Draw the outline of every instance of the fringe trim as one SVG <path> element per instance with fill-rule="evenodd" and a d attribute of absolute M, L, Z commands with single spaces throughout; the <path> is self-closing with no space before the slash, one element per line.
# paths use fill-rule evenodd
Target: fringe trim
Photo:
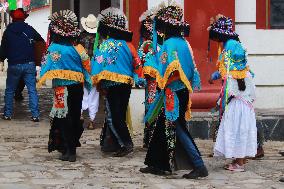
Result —
<path fill-rule="evenodd" d="M 143 70 L 144 76 L 147 75 L 153 78 L 156 78 L 157 83 L 158 82 L 162 80 L 162 78 L 158 71 L 152 67 L 150 66 L 147 66 L 143 67 Z"/>
<path fill-rule="evenodd" d="M 69 70 L 51 70 L 53 71 L 49 71 L 44 74 L 37 83 L 37 87 L 41 87 L 45 82 L 46 80 L 59 79 L 63 79 L 75 81 L 82 83 L 84 83 L 84 77 L 83 73 L 78 72 Z"/>
<path fill-rule="evenodd" d="M 94 85 L 96 85 L 102 80 L 109 80 L 111 81 L 123 83 L 133 85 L 134 83 L 133 79 L 132 77 L 120 74 L 108 71 L 103 71 L 98 74 L 94 76 L 92 76 L 92 80 Z"/>
<path fill-rule="evenodd" d="M 236 70 L 231 70 L 229 71 L 229 75 L 230 75 L 235 79 L 243 79 L 247 77 L 247 73 L 249 70 L 249 69 L 247 66 L 245 69 L 240 71 Z M 222 79 L 226 78 L 227 76 L 227 69 L 224 64 L 224 55 L 222 59 L 222 60 L 217 62 L 217 66 L 222 77 Z"/>

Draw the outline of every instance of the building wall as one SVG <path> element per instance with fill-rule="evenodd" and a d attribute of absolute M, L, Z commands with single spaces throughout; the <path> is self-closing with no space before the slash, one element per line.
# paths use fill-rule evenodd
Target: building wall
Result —
<path fill-rule="evenodd" d="M 246 48 L 247 48 L 249 64 L 256 75 L 255 79 L 255 83 L 257 87 L 257 100 L 255 104 L 256 108 L 284 108 L 284 79 L 283 75 L 284 71 L 284 50 L 283 46 L 284 42 L 284 31 L 280 29 L 256 29 L 256 0 L 239 0 L 235 1 L 236 5 L 236 32 L 240 35 L 240 39 Z"/>

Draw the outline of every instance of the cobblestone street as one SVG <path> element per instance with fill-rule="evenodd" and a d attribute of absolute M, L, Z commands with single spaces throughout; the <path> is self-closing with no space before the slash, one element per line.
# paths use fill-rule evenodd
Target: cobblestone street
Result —
<path fill-rule="evenodd" d="M 223 170 L 224 160 L 217 159 L 209 157 L 213 144 L 211 140 L 197 140 L 197 143 L 202 153 L 208 167 L 210 174 L 208 178 L 197 180 L 190 180 L 180 179 L 184 171 L 178 172 L 171 176 L 165 177 L 143 174 L 139 172 L 139 168 L 143 166 L 143 162 L 145 155 L 145 150 L 141 149 L 142 143 L 142 136 L 141 131 L 136 131 L 134 136 L 135 148 L 134 153 L 122 158 L 115 158 L 101 153 L 99 145 L 99 139 L 100 129 L 92 130 L 85 130 L 81 139 L 82 147 L 78 149 L 78 160 L 74 163 L 58 161 L 59 153 L 47 153 L 47 146 L 49 127 L 48 113 L 50 108 L 50 103 L 48 100 L 51 92 L 47 90 L 41 90 L 40 94 L 42 115 L 40 123 L 34 123 L 29 121 L 29 116 L 27 103 L 27 97 L 23 103 L 17 104 L 17 109 L 13 121 L 6 121 L 0 120 L 0 189 L 4 189 L 55 188 L 61 189 L 74 188 L 86 189 L 91 188 L 118 188 L 133 189 L 131 188 L 176 189 L 184 188 L 191 189 L 211 189 L 215 188 L 230 189 L 240 188 L 273 189 L 284 189 L 284 183 L 279 183 L 279 178 L 284 175 L 284 157 L 279 156 L 278 151 L 284 148 L 284 142 L 266 142 L 264 147 L 266 153 L 264 159 L 255 161 L 250 160 L 244 173 L 233 173 Z M 1 107 L 3 104 L 3 100 L 1 100 Z"/>

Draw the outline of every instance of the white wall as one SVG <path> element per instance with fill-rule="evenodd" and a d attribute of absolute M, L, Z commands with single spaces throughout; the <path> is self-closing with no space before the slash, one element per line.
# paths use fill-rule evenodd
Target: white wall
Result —
<path fill-rule="evenodd" d="M 249 63 L 252 69 L 256 73 L 255 81 L 257 88 L 257 100 L 255 104 L 256 108 L 284 108 L 284 76 L 283 78 L 284 70 L 284 30 L 268 30 L 256 29 L 256 0 L 235 0 L 236 6 L 236 30 L 239 35 L 242 42 L 247 49 L 249 55 L 248 58 Z"/>
<path fill-rule="evenodd" d="M 26 20 L 26 22 L 37 30 L 45 40 L 47 39 L 48 27 L 49 23 L 48 18 L 50 14 L 50 8 L 45 8 L 34 12 L 31 12 L 29 17 Z"/>

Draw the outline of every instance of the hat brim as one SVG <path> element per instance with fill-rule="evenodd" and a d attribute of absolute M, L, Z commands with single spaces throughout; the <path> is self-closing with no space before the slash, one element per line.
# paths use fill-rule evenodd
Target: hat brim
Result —
<path fill-rule="evenodd" d="M 235 33 L 233 35 L 229 35 L 224 33 L 217 32 L 211 29 L 209 31 L 209 38 L 212 40 L 218 40 L 222 42 L 225 42 L 231 39 L 239 41 L 239 35 Z"/>
<path fill-rule="evenodd" d="M 74 38 L 79 37 L 81 33 L 80 29 L 76 27 L 76 29 L 75 27 L 71 33 L 70 32 L 68 33 L 61 28 L 56 25 L 52 24 L 50 24 L 49 29 L 54 33 L 63 37 L 69 37 Z"/>
<path fill-rule="evenodd" d="M 184 37 L 188 37 L 190 33 L 190 25 L 186 22 L 181 21 L 177 21 L 173 23 L 174 22 L 169 22 L 158 17 L 155 18 L 156 25 L 156 29 L 166 33 L 168 35 L 182 35 Z"/>
<path fill-rule="evenodd" d="M 81 17 L 81 24 L 84 30 L 88 32 L 89 33 L 93 34 L 97 33 L 98 29 L 97 27 L 93 28 L 89 28 L 86 23 L 87 21 L 87 19 L 83 17 L 82 19 Z"/>
<path fill-rule="evenodd" d="M 118 40 L 124 40 L 128 42 L 132 42 L 133 32 L 126 30 L 120 29 L 120 28 L 109 25 L 102 22 L 99 23 L 98 32 L 100 33 Z"/>

